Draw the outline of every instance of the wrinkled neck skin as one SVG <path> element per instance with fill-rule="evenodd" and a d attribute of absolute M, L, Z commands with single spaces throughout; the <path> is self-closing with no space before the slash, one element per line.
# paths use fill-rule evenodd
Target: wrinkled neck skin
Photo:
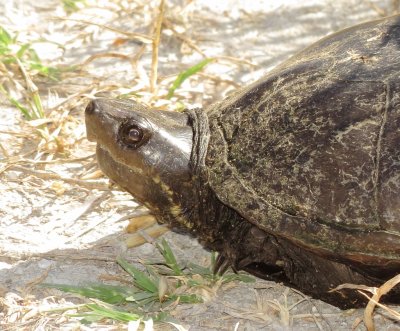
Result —
<path fill-rule="evenodd" d="M 227 251 L 230 246 L 234 243 L 240 243 L 244 233 L 250 231 L 251 225 L 247 222 L 234 210 L 224 205 L 217 197 L 211 188 L 208 183 L 208 173 L 205 162 L 209 140 L 209 127 L 207 114 L 201 109 L 186 110 L 189 117 L 189 121 L 193 129 L 193 143 L 191 157 L 189 166 L 191 173 L 193 185 L 189 199 L 192 203 L 188 215 L 191 225 L 190 232 L 197 237 L 201 244 L 207 248 L 218 251 Z M 236 261 L 236 256 L 231 258 Z"/>
<path fill-rule="evenodd" d="M 238 212 L 222 203 L 209 185 L 209 171 L 205 164 L 209 139 L 209 127 L 207 115 L 202 109 L 187 110 L 190 123 L 193 129 L 193 143 L 191 157 L 189 165 L 192 178 L 192 186 L 191 193 L 187 200 L 192 204 L 186 216 L 190 218 L 191 227 L 188 231 L 193 234 L 205 248 L 220 252 L 215 271 L 224 272 L 229 265 L 235 270 L 243 269 L 265 278 L 267 273 L 273 275 L 271 279 L 282 280 L 281 268 L 276 266 L 278 255 L 277 245 L 274 237 L 268 235 L 244 219 Z"/>

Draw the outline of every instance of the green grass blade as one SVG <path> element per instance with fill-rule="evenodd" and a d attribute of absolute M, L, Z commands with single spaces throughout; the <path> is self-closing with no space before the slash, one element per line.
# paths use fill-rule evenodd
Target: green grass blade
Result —
<path fill-rule="evenodd" d="M 80 8 L 79 9 L 78 3 L 82 3 L 83 5 L 87 4 L 85 0 L 62 0 L 63 6 L 65 11 L 69 14 L 70 14 L 79 10 Z"/>
<path fill-rule="evenodd" d="M 211 252 L 210 261 L 211 259 L 210 265 L 210 269 L 213 270 L 214 270 L 215 265 L 216 263 L 217 255 L 218 254 L 214 251 Z"/>
<path fill-rule="evenodd" d="M 154 301 L 156 298 L 158 301 L 158 295 L 154 293 L 148 292 L 136 292 L 136 293 L 128 297 L 126 297 L 126 301 L 135 302 L 139 303 L 146 302 L 150 299 Z"/>
<path fill-rule="evenodd" d="M 13 42 L 13 39 L 12 39 L 10 34 L 1 26 L 0 27 L 0 46 L 1 44 L 4 48 L 5 47 L 9 45 Z"/>
<path fill-rule="evenodd" d="M 4 88 L 3 85 L 0 84 L 0 93 L 2 93 L 8 99 L 10 103 L 18 109 L 20 110 L 20 111 L 27 120 L 32 120 L 33 118 L 32 114 L 30 113 L 28 109 L 24 107 L 21 103 L 12 97 L 11 96 Z"/>
<path fill-rule="evenodd" d="M 142 318 L 144 316 L 139 316 L 139 315 L 115 309 L 108 308 L 95 304 L 89 304 L 85 306 L 91 310 L 92 310 L 93 315 L 95 315 L 120 321 L 125 322 L 135 321 Z"/>
<path fill-rule="evenodd" d="M 25 53 L 31 46 L 29 43 L 27 44 L 22 45 L 16 54 L 16 57 L 20 59 L 22 59 L 22 58 Z"/>
<path fill-rule="evenodd" d="M 180 73 L 173 83 L 169 89 L 167 96 L 167 99 L 169 99 L 173 96 L 176 89 L 179 88 L 186 79 L 200 71 L 209 63 L 214 61 L 214 59 L 212 58 L 208 58 L 204 60 L 184 71 Z"/>
<path fill-rule="evenodd" d="M 110 304 L 117 304 L 126 302 L 126 298 L 135 295 L 136 292 L 132 289 L 127 287 L 107 285 L 103 284 L 95 284 L 83 286 L 79 286 L 59 284 L 50 284 L 46 283 L 41 285 L 50 288 L 55 288 L 65 292 L 73 293 L 81 295 L 88 298 L 95 298 Z"/>
<path fill-rule="evenodd" d="M 135 284 L 135 285 L 143 290 L 153 293 L 158 293 L 158 287 L 156 282 L 155 282 L 149 277 L 144 273 L 130 264 L 125 260 L 121 258 L 118 258 L 117 261 L 118 264 L 134 278 Z"/>
<path fill-rule="evenodd" d="M 157 247 L 160 252 L 163 256 L 167 265 L 173 270 L 176 276 L 180 276 L 184 274 L 182 270 L 178 264 L 176 258 L 166 240 L 163 238 L 160 246 L 157 242 Z"/>
<path fill-rule="evenodd" d="M 213 274 L 212 269 L 211 269 L 208 267 L 204 267 L 193 263 L 189 263 L 188 266 L 189 269 L 192 274 L 198 274 L 204 276 L 212 276 Z"/>
<path fill-rule="evenodd" d="M 94 313 L 89 312 L 85 312 L 87 313 L 69 315 L 67 316 L 74 317 L 83 317 L 80 321 L 81 324 L 85 325 L 89 325 L 96 322 L 100 322 L 103 318 L 104 320 L 104 316 L 100 316 Z"/>
<path fill-rule="evenodd" d="M 41 99 L 39 94 L 38 92 L 34 92 L 32 95 L 31 101 L 32 101 L 31 107 L 32 111 L 36 118 L 44 118 L 44 112 Z"/>
<path fill-rule="evenodd" d="M 32 114 L 29 111 L 26 107 L 25 107 L 19 102 L 15 99 L 11 97 L 9 97 L 9 99 L 10 103 L 18 109 L 19 109 L 22 114 L 24 115 L 27 120 L 32 120 L 33 118 Z"/>
<path fill-rule="evenodd" d="M 180 303 L 202 303 L 203 301 L 200 297 L 195 294 L 181 294 L 177 296 L 173 295 L 169 298 L 173 301 L 177 300 L 178 298 Z"/>
<path fill-rule="evenodd" d="M 28 49 L 27 47 L 27 54 L 29 59 L 33 62 L 37 63 L 41 63 L 41 61 L 37 53 L 34 49 L 29 47 Z"/>
<path fill-rule="evenodd" d="M 29 64 L 29 68 L 32 70 L 36 70 L 37 71 L 42 75 L 54 81 L 58 81 L 60 80 L 61 72 L 59 69 L 41 64 L 42 63 L 32 62 Z"/>
<path fill-rule="evenodd" d="M 4 57 L 8 56 L 10 51 L 8 47 L 0 43 L 0 61 L 4 63 L 7 60 Z"/>

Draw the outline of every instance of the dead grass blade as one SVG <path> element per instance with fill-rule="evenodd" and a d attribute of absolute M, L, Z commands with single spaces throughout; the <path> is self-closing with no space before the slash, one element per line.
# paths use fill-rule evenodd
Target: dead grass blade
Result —
<path fill-rule="evenodd" d="M 155 21 L 154 35 L 152 45 L 152 61 L 150 81 L 150 89 L 152 93 L 154 93 L 156 88 L 157 83 L 158 67 L 158 56 L 159 46 L 161 35 L 161 31 L 164 13 L 164 0 L 161 0 L 160 3 L 159 7 L 159 11 L 156 22 Z"/>
<path fill-rule="evenodd" d="M 88 58 L 82 63 L 82 67 L 84 67 L 86 66 L 93 61 L 100 58 L 117 58 L 129 61 L 130 62 L 131 60 L 129 56 L 123 54 L 112 52 L 106 52 L 108 53 L 104 53 L 92 55 Z"/>
<path fill-rule="evenodd" d="M 37 170 L 34 170 L 19 166 L 13 165 L 2 171 L 9 170 L 13 170 L 22 172 L 31 175 L 35 176 L 42 179 L 49 180 L 59 180 L 70 184 L 77 185 L 90 189 L 96 189 L 106 191 L 110 190 L 107 184 L 96 181 L 88 180 L 83 180 L 63 177 L 55 173 Z"/>
<path fill-rule="evenodd" d="M 77 19 L 60 17 L 55 17 L 54 19 L 58 20 L 71 21 L 81 23 L 87 25 L 91 25 L 95 26 L 124 35 L 133 40 L 137 40 L 143 43 L 148 44 L 152 43 L 153 42 L 152 38 L 146 35 L 138 33 L 130 32 L 104 25 L 105 24 L 100 24 L 89 21 Z"/>
<path fill-rule="evenodd" d="M 187 37 L 183 34 L 178 32 L 171 21 L 169 19 L 165 18 L 164 17 L 163 23 L 165 26 L 167 28 L 173 32 L 175 36 L 183 42 L 187 44 L 190 48 L 194 50 L 200 54 L 204 57 L 206 57 L 206 54 L 196 45 Z"/>
<path fill-rule="evenodd" d="M 391 291 L 393 287 L 400 283 L 400 273 L 386 282 L 378 288 L 375 289 L 375 292 L 369 302 L 364 312 L 364 322 L 366 326 L 368 331 L 375 331 L 375 327 L 373 319 L 373 312 L 376 305 L 384 306 L 378 303 L 381 297 Z M 397 313 L 392 315 L 400 321 L 400 315 L 396 312 Z M 390 311 L 393 311 L 388 308 Z"/>
<path fill-rule="evenodd" d="M 343 289 L 350 289 L 357 290 L 361 294 L 367 297 L 369 301 L 364 311 L 364 323 L 368 331 L 376 331 L 375 325 L 373 319 L 373 315 L 375 307 L 378 306 L 390 313 L 394 318 L 400 320 L 400 313 L 391 309 L 384 305 L 379 302 L 382 296 L 386 295 L 389 292 L 397 285 L 400 283 L 400 273 L 398 275 L 390 279 L 379 287 L 370 287 L 365 285 L 347 284 L 343 284 L 330 291 L 335 291 Z M 370 297 L 362 291 L 366 291 L 372 293 L 372 297 Z"/>
<path fill-rule="evenodd" d="M 33 119 L 39 119 L 44 118 L 44 113 L 41 99 L 37 87 L 33 82 L 21 61 L 16 57 L 14 59 L 18 65 L 25 80 L 28 93 L 33 103 L 32 106 L 32 112 L 34 116 Z"/>

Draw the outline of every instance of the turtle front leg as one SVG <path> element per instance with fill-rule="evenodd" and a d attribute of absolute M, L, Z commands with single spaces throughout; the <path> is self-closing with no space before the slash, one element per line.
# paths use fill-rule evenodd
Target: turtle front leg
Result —
<path fill-rule="evenodd" d="M 239 270 L 244 270 L 258 277 L 266 279 L 280 281 L 284 279 L 284 275 L 281 261 L 279 259 L 277 244 L 274 237 L 261 230 L 257 227 L 247 222 L 244 222 L 228 235 L 232 240 L 222 242 L 222 248 L 217 259 L 213 273 L 223 275 L 230 266 L 236 272 Z"/>

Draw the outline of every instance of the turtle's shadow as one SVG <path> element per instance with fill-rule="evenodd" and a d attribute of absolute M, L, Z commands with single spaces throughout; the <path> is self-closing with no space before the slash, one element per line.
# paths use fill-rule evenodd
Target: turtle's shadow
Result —
<path fill-rule="evenodd" d="M 75 285 L 104 282 L 104 278 L 123 277 L 127 275 L 116 262 L 118 257 L 122 257 L 132 263 L 140 265 L 142 261 L 163 261 L 162 256 L 154 245 L 147 243 L 137 247 L 127 249 L 123 241 L 126 236 L 121 231 L 91 243 L 88 248 L 68 248 L 56 249 L 41 253 L 26 254 L 19 256 L 0 256 L 0 283 L 4 291 L 20 294 L 28 294 L 26 290 L 32 288 L 32 292 L 40 297 L 48 295 L 45 289 L 41 288 L 38 294 L 32 286 L 33 284 L 48 283 Z M 193 259 L 197 262 L 208 262 L 209 253 L 205 250 L 191 237 L 170 231 L 162 236 L 167 240 L 178 260 L 184 264 Z"/>

